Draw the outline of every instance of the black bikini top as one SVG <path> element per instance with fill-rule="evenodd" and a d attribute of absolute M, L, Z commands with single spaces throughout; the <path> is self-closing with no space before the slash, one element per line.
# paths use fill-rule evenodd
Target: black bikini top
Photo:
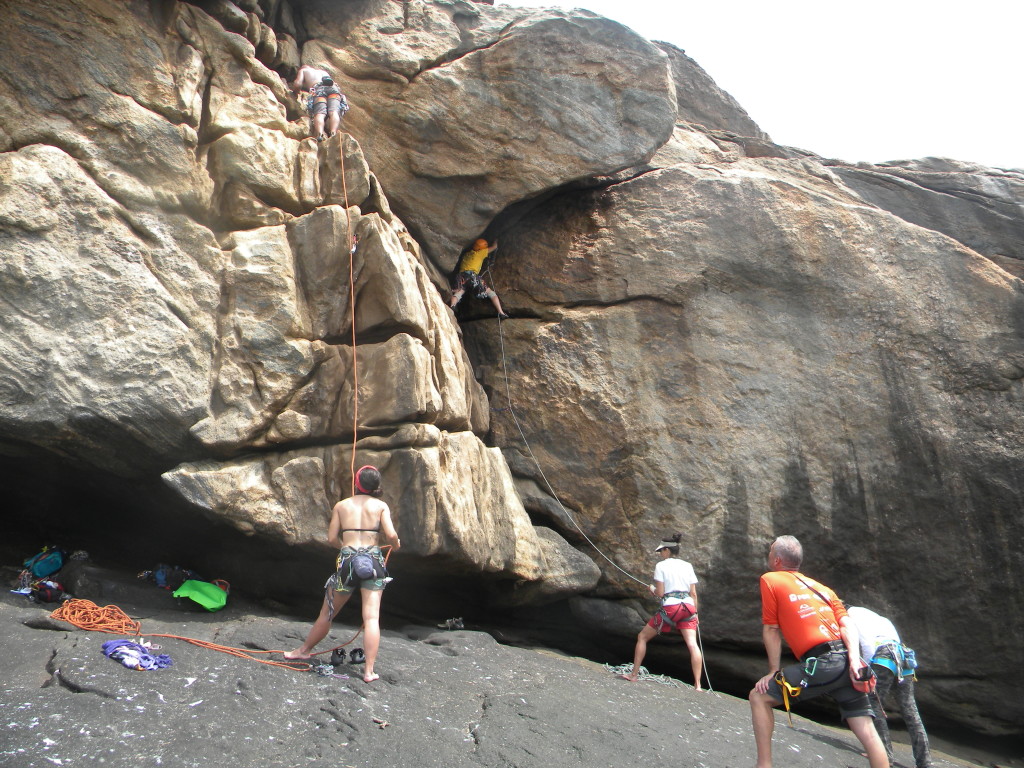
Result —
<path fill-rule="evenodd" d="M 381 522 L 379 519 L 377 527 L 372 529 L 360 528 L 342 529 L 339 533 L 343 534 L 347 532 L 369 532 L 380 533 Z"/>

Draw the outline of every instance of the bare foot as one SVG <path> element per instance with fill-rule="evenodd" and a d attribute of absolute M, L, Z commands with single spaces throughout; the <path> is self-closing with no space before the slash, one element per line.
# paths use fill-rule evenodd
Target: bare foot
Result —
<path fill-rule="evenodd" d="M 284 658 L 288 660 L 308 660 L 312 658 L 312 654 L 306 654 L 301 652 L 298 648 L 297 650 L 286 652 L 283 653 Z"/>
<path fill-rule="evenodd" d="M 631 674 L 621 674 L 617 677 L 632 682 L 637 682 L 639 676 Z"/>
<path fill-rule="evenodd" d="M 366 673 L 363 678 L 364 682 L 369 683 L 379 679 L 379 675 L 375 673 Z"/>

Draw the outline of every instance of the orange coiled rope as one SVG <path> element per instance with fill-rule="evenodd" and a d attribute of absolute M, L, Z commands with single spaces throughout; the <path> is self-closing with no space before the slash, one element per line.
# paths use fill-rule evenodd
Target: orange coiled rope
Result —
<path fill-rule="evenodd" d="M 314 667 L 311 663 L 304 661 L 279 661 L 255 658 L 253 654 L 283 654 L 282 650 L 261 650 L 236 648 L 198 639 L 163 633 L 141 633 L 141 624 L 131 618 L 115 605 L 109 605 L 101 608 L 91 601 L 83 599 L 73 599 L 67 601 L 51 613 L 52 618 L 65 621 L 85 630 L 140 637 L 161 637 L 181 640 L 196 646 L 273 666 L 282 667 L 296 671 L 309 671 Z M 362 631 L 361 627 L 352 638 L 345 643 L 334 648 L 314 654 L 314 656 L 332 652 L 353 642 Z"/>
<path fill-rule="evenodd" d="M 52 618 L 65 621 L 85 630 L 128 635 L 139 635 L 141 627 L 140 623 L 132 619 L 117 606 L 111 605 L 100 607 L 91 601 L 82 599 L 73 599 L 65 602 L 50 614 Z"/>

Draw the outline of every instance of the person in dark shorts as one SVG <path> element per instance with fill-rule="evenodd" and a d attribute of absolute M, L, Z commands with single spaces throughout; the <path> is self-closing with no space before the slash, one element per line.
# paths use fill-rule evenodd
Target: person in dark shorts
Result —
<path fill-rule="evenodd" d="M 472 292 L 476 298 L 490 300 L 501 318 L 507 318 L 497 294 L 491 289 L 479 274 L 485 260 L 498 247 L 497 240 L 490 246 L 485 239 L 477 239 L 471 248 L 461 259 L 458 268 L 458 272 L 449 305 L 454 309 L 463 297 L 467 290 Z"/>
<path fill-rule="evenodd" d="M 832 590 L 799 572 L 803 556 L 802 546 L 794 536 L 780 536 L 771 546 L 768 557 L 769 571 L 761 576 L 763 639 L 768 658 L 769 673 L 757 681 L 749 696 L 757 754 L 756 768 L 772 768 L 771 750 L 774 725 L 774 708 L 785 703 L 788 710 L 790 700 L 801 701 L 827 694 L 839 704 L 841 715 L 864 747 L 871 768 L 889 768 L 889 762 L 883 745 L 874 727 L 867 693 L 856 688 L 868 667 L 861 658 L 857 631 L 844 606 Z M 783 639 L 801 662 L 783 667 L 780 661 Z"/>

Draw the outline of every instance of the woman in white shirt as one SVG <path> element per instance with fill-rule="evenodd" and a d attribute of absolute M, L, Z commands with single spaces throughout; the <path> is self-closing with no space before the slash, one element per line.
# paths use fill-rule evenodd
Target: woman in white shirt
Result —
<path fill-rule="evenodd" d="M 662 558 L 655 568 L 653 584 L 649 585 L 650 592 L 661 600 L 661 609 L 643 628 L 637 636 L 632 671 L 620 677 L 635 683 L 638 679 L 640 667 L 645 656 L 648 642 L 659 634 L 679 630 L 689 650 L 695 689 L 701 690 L 703 659 L 697 641 L 697 578 L 691 564 L 678 558 L 682 533 L 678 533 L 660 542 L 654 551 Z"/>

